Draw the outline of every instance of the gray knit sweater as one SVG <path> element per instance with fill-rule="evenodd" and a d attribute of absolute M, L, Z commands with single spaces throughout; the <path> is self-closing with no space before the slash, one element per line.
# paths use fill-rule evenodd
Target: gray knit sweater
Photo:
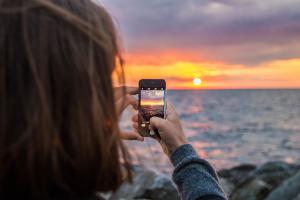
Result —
<path fill-rule="evenodd" d="M 217 175 L 215 171 L 212 167 L 206 160 L 202 159 L 198 156 L 196 152 L 190 144 L 186 144 L 178 148 L 171 156 L 171 161 L 175 168 L 173 174 L 173 179 L 177 186 L 181 199 L 186 200 L 225 200 L 227 199 L 225 194 L 222 190 L 219 184 Z"/>

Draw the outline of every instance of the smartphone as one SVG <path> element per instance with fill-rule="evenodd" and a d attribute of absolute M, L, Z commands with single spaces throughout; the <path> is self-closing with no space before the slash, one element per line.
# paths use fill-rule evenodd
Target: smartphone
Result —
<path fill-rule="evenodd" d="M 138 112 L 139 112 L 138 116 L 139 132 L 143 137 L 152 137 L 159 136 L 157 130 L 151 131 L 150 118 L 154 116 L 156 117 L 165 118 L 166 116 L 166 81 L 162 79 L 143 79 L 139 81 L 139 107 Z"/>

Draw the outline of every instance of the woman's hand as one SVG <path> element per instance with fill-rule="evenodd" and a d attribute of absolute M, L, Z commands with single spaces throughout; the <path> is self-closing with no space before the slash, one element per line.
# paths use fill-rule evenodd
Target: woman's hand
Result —
<path fill-rule="evenodd" d="M 118 87 L 114 88 L 114 93 L 116 104 L 115 102 L 116 108 L 116 110 L 119 116 L 121 116 L 121 115 L 126 108 L 130 105 L 136 110 L 138 109 L 138 103 L 137 99 L 132 95 L 134 95 L 138 94 L 138 89 L 137 87 L 133 87 L 121 86 L 122 87 Z M 136 132 L 132 131 L 133 132 L 129 132 L 121 131 L 121 137 L 122 139 L 131 140 L 135 140 L 144 141 L 144 138 Z"/>
<path fill-rule="evenodd" d="M 160 135 L 160 139 L 158 139 L 165 153 L 169 156 L 178 148 L 183 145 L 188 143 L 183 131 L 179 117 L 173 106 L 169 103 L 168 102 L 166 111 L 167 116 L 166 119 L 159 118 L 157 117 L 153 117 L 150 119 L 150 123 L 152 127 L 154 127 L 158 129 Z M 132 119 L 133 123 L 133 126 L 137 131 L 138 127 L 138 115 L 134 115 Z"/>

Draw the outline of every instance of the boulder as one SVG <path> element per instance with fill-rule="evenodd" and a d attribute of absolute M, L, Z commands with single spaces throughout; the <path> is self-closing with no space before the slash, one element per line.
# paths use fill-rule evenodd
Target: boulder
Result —
<path fill-rule="evenodd" d="M 178 194 L 177 190 L 170 178 L 165 175 L 157 173 L 153 171 L 140 171 L 135 174 L 133 180 L 131 184 L 127 182 L 122 184 L 120 188 L 109 198 L 110 200 L 121 199 L 145 199 L 166 200 L 179 200 L 180 198 Z"/>
<path fill-rule="evenodd" d="M 289 200 L 293 200 L 300 197 L 300 171 L 298 171 L 298 173 L 291 177 L 285 180 L 282 184 L 272 191 L 266 199 L 267 200 L 283 200 L 281 199 Z"/>
<path fill-rule="evenodd" d="M 218 171 L 218 176 L 227 180 L 228 181 L 229 181 L 236 186 L 238 185 L 246 179 L 250 173 L 254 171 L 256 168 L 256 166 L 251 164 L 244 164 L 230 169 L 226 169 Z"/>
<path fill-rule="evenodd" d="M 259 167 L 248 175 L 248 177 L 244 179 L 241 183 L 237 185 L 236 189 L 232 192 L 231 197 L 232 200 L 236 200 L 240 199 L 247 200 L 261 200 L 266 198 L 272 190 L 282 183 L 286 179 L 290 177 L 296 173 L 299 169 L 299 165 L 290 165 L 286 163 L 282 162 L 269 162 Z"/>
<path fill-rule="evenodd" d="M 231 196 L 230 195 L 234 189 L 235 188 L 234 184 L 230 181 L 226 179 L 222 178 L 219 178 L 219 182 L 221 186 L 221 187 L 226 194 L 227 196 Z"/>
<path fill-rule="evenodd" d="M 300 200 L 300 192 L 297 197 L 294 199 L 292 200 Z"/>
<path fill-rule="evenodd" d="M 232 194 L 230 199 L 233 200 L 260 200 L 264 199 L 271 190 L 272 187 L 265 182 L 259 179 L 253 179 L 250 181 L 242 187 L 238 189 Z"/>

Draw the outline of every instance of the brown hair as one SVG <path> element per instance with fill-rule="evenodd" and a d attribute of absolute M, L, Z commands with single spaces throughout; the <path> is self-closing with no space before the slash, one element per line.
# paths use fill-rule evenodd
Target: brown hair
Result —
<path fill-rule="evenodd" d="M 21 194 L 31 198 L 43 198 L 64 193 L 81 196 L 89 196 L 97 192 L 116 190 L 123 180 L 122 175 L 123 165 L 130 176 L 130 168 L 128 155 L 119 136 L 118 119 L 115 108 L 111 73 L 119 62 L 122 65 L 118 42 L 113 20 L 105 9 L 91 0 L 0 0 L 0 195 Z M 121 69 L 120 77 L 122 82 L 124 77 Z"/>

